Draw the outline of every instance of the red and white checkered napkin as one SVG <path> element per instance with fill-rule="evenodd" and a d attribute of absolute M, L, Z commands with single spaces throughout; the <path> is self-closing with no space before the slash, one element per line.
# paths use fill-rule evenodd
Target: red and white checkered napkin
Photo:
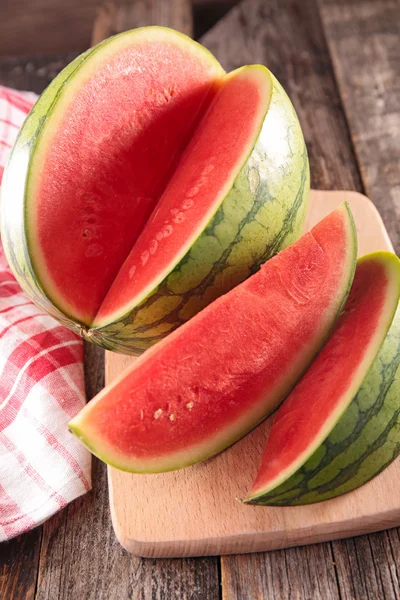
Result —
<path fill-rule="evenodd" d="M 34 305 L 22 291 L 11 273 L 0 243 L 0 541 L 9 539 L 38 525 L 76 498 L 90 489 L 90 455 L 67 430 L 67 423 L 85 403 L 83 372 L 83 347 L 80 339 Z M 0 184 L 6 160 L 19 128 L 36 98 L 34 94 L 17 92 L 0 86 Z"/>

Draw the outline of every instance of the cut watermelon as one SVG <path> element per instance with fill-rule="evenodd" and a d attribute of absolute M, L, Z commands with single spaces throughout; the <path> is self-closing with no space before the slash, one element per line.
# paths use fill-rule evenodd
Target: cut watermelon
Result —
<path fill-rule="evenodd" d="M 8 261 L 22 286 L 40 306 L 90 340 L 108 348 L 138 354 L 259 268 L 260 264 L 297 239 L 301 232 L 309 190 L 308 160 L 301 129 L 291 103 L 275 78 L 264 66 L 244 67 L 227 75 L 208 51 L 180 33 L 152 26 L 121 34 L 86 52 L 62 72 L 42 95 L 23 127 L 3 179 L 2 234 Z"/>
<path fill-rule="evenodd" d="M 382 470 L 400 451 L 400 414 L 399 403 L 400 381 L 400 314 L 394 319 L 400 292 L 400 260 L 394 255 L 384 251 L 361 258 L 358 262 L 353 285 L 343 313 L 338 321 L 331 337 L 307 372 L 279 409 L 269 435 L 260 470 L 246 501 L 255 504 L 287 505 L 304 504 L 328 499 L 360 486 Z"/>
<path fill-rule="evenodd" d="M 266 417 L 292 388 L 325 340 L 346 298 L 353 276 L 356 257 L 356 240 L 353 222 L 348 207 L 343 205 L 326 218 L 297 242 L 264 265 L 259 272 L 212 304 L 186 324 L 148 351 L 114 382 L 104 390 L 71 421 L 70 428 L 93 453 L 106 462 L 124 470 L 136 472 L 158 472 L 176 469 L 192 464 L 215 454 L 236 441 Z"/>

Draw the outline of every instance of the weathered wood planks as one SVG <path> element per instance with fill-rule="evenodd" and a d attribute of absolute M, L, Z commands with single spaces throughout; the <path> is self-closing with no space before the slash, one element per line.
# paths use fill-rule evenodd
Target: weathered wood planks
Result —
<path fill-rule="evenodd" d="M 400 3 L 395 0 L 349 1 L 319 0 L 321 15 L 339 89 L 357 161 L 366 193 L 375 203 L 382 215 L 395 246 L 400 242 L 400 49 Z"/>
<path fill-rule="evenodd" d="M 380 127 L 392 123 L 398 113 L 395 84 L 399 82 L 399 62 L 393 40 L 399 27 L 398 3 L 383 1 L 324 1 L 320 6 L 313 2 L 259 1 L 260 11 L 253 16 L 249 3 L 210 33 L 210 45 L 220 46 L 226 57 L 225 66 L 233 67 L 248 61 L 261 60 L 270 66 L 287 87 L 301 118 L 310 152 L 314 187 L 365 189 L 378 206 L 393 236 L 398 218 L 398 200 L 386 201 L 389 184 L 390 199 L 398 184 L 395 162 L 398 158 L 391 133 L 383 149 L 385 163 L 381 161 L 381 131 L 387 140 L 388 130 Z M 110 530 L 103 468 L 97 465 L 94 472 L 95 488 L 92 498 L 87 496 L 49 523 L 45 533 L 36 598 L 95 598 L 99 600 L 134 598 L 182 598 L 214 600 L 219 595 L 216 560 L 204 569 L 204 561 L 142 561 L 151 565 L 144 574 L 142 564 L 135 561 L 125 562 L 124 553 L 108 534 Z M 251 556 L 223 559 L 222 581 L 224 598 L 244 600 L 286 598 L 307 599 L 399 599 L 400 536 L 396 530 L 333 543 Z M 41 533 L 40 529 L 0 547 L 0 598 L 18 600 L 35 596 Z M 0 59 L 0 83 L 39 92 L 69 59 L 65 57 L 55 60 L 44 57 L 40 59 Z M 89 394 L 95 393 L 100 387 L 101 361 L 90 354 L 86 362 L 94 374 L 88 378 Z M 377 102 L 383 98 L 374 89 L 374 76 L 385 74 L 383 93 L 384 115 L 376 119 Z M 372 71 L 371 86 L 363 84 L 355 91 L 360 82 L 357 72 L 364 69 L 360 80 L 369 81 L 364 74 Z M 102 583 L 108 576 L 108 569 L 115 569 L 114 588 Z M 366 136 L 364 122 L 368 118 L 370 137 Z M 104 526 L 107 535 L 99 536 L 98 529 Z M 328 46 L 335 66 L 334 77 Z M 322 15 L 327 44 L 321 26 Z"/>

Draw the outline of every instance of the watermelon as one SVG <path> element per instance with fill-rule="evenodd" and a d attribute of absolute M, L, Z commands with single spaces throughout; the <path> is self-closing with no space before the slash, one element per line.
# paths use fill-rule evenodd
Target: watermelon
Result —
<path fill-rule="evenodd" d="M 23 288 L 39 306 L 87 339 L 112 350 L 138 354 L 168 334 L 216 298 L 255 272 L 263 262 L 300 237 L 309 193 L 309 174 L 307 154 L 299 122 L 288 97 L 274 76 L 263 65 L 246 66 L 227 75 L 207 50 L 180 33 L 160 27 L 147 27 L 120 34 L 85 52 L 60 73 L 39 99 L 20 132 L 3 179 L 2 202 L 2 237 L 9 264 Z"/>
<path fill-rule="evenodd" d="M 213 455 L 235 442 L 265 418 L 287 394 L 304 371 L 325 340 L 345 300 L 353 278 L 356 256 L 356 240 L 354 226 L 348 207 L 343 204 L 298 241 L 269 261 L 255 274 L 209 306 L 169 336 L 147 351 L 115 381 L 105 389 L 70 422 L 70 428 L 89 449 L 102 460 L 120 469 L 135 472 L 159 472 L 177 469 L 197 462 Z"/>
<path fill-rule="evenodd" d="M 397 309 L 400 289 L 400 260 L 394 255 L 384 251 L 362 257 L 358 262 L 353 285 L 343 312 L 331 337 L 307 372 L 278 411 L 267 441 L 260 470 L 246 501 L 254 504 L 287 505 L 307 504 L 332 498 L 359 487 L 383 470 L 400 453 L 400 313 Z"/>

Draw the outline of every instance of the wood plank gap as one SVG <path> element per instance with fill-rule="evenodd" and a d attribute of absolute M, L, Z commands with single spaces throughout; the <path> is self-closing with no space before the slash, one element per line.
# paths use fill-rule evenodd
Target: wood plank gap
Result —
<path fill-rule="evenodd" d="M 222 557 L 221 556 L 217 558 L 217 565 L 218 585 L 218 598 L 219 600 L 223 600 L 223 595 L 222 574 Z"/>
<path fill-rule="evenodd" d="M 398 591 L 397 597 L 400 597 L 400 586 L 399 577 L 397 569 L 397 563 L 396 559 L 391 542 L 390 536 L 390 532 L 386 530 L 385 535 L 387 539 L 387 542 L 394 567 L 396 576 L 396 580 L 395 580 L 392 568 L 389 568 L 390 577 L 393 585 L 393 589 Z M 399 528 L 392 531 L 397 533 L 399 538 Z"/>
<path fill-rule="evenodd" d="M 40 565 L 42 549 L 43 541 L 43 525 L 40 526 L 41 530 L 39 548 L 38 556 L 36 573 L 35 586 L 33 597 L 36 600 L 37 598 L 38 591 L 39 587 L 40 569 Z"/>
<path fill-rule="evenodd" d="M 382 597 L 384 597 L 383 590 L 383 584 L 381 572 L 377 569 L 377 567 L 376 563 L 373 559 L 373 564 L 375 576 L 377 583 L 377 588 L 378 586 L 381 588 L 382 592 Z M 368 537 L 367 535 L 369 547 L 371 552 L 371 556 L 373 556 L 374 552 L 372 544 L 372 536 L 368 535 Z M 381 537 L 385 537 L 386 532 L 383 532 Z"/>
<path fill-rule="evenodd" d="M 339 599 L 337 600 L 344 600 L 341 590 L 340 585 L 339 571 L 336 562 L 334 554 L 334 547 L 332 542 L 329 542 L 329 546 L 331 554 L 332 563 L 336 582 Z"/>

